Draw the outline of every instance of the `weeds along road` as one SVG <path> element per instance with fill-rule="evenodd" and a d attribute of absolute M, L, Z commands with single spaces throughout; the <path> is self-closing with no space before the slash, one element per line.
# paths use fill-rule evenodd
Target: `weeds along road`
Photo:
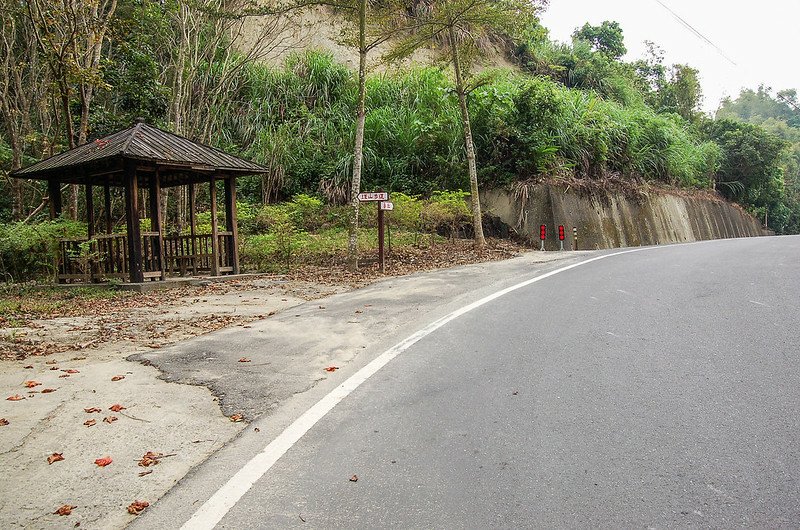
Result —
<path fill-rule="evenodd" d="M 298 423 L 251 462 L 263 446 L 244 438 L 189 477 L 134 524 L 134 528 L 180 527 L 194 513 L 187 527 L 247 528 L 506 527 L 739 527 L 791 527 L 800 519 L 800 429 L 800 336 L 797 325 L 800 290 L 800 236 L 719 241 L 645 249 L 602 257 L 526 285 L 480 305 L 419 338 L 377 371 L 355 367 L 337 382 L 338 404 Z M 298 418 L 306 408 L 296 405 L 284 418 Z"/>

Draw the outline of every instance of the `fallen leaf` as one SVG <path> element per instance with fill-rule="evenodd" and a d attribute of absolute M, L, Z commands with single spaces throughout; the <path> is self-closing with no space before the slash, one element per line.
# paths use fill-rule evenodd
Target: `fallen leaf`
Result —
<path fill-rule="evenodd" d="M 243 363 L 247 363 L 251 362 L 251 359 L 244 357 L 243 357 L 239 359 L 238 362 Z"/>
<path fill-rule="evenodd" d="M 50 388 L 46 388 L 40 391 L 42 392 L 40 393 L 45 394 L 54 392 L 58 389 Z"/>
<path fill-rule="evenodd" d="M 229 419 L 233 422 L 238 422 L 242 421 L 243 417 L 241 414 L 235 414 L 229 417 Z"/>
<path fill-rule="evenodd" d="M 361 314 L 364 312 L 360 310 L 356 310 L 355 313 L 356 314 Z"/>
<path fill-rule="evenodd" d="M 84 409 L 85 413 L 98 413 L 103 411 L 100 408 L 96 407 L 92 407 L 90 408 L 86 408 Z"/>
<path fill-rule="evenodd" d="M 24 366 L 24 369 L 31 369 L 35 368 L 31 365 L 26 365 L 28 366 Z"/>
<path fill-rule="evenodd" d="M 70 515 L 72 510 L 78 507 L 76 506 L 66 504 L 58 508 L 54 513 L 54 514 L 62 516 L 66 516 Z"/>
<path fill-rule="evenodd" d="M 354 475 L 350 477 L 349 481 L 352 482 L 357 482 L 358 480 L 358 476 L 354 474 Z"/>
<path fill-rule="evenodd" d="M 139 501 L 137 500 L 129 505 L 127 509 L 129 514 L 138 515 L 145 509 L 149 507 L 149 503 L 145 501 Z"/>
<path fill-rule="evenodd" d="M 47 360 L 45 364 L 49 365 L 53 365 L 58 363 L 58 361 L 56 360 Z"/>
<path fill-rule="evenodd" d="M 62 371 L 68 374 L 75 374 L 80 373 L 80 371 L 76 369 L 63 369 Z"/>
<path fill-rule="evenodd" d="M 108 408 L 112 411 L 115 412 L 119 412 L 122 410 L 126 410 L 126 407 L 125 407 L 120 404 L 115 404 Z"/>
<path fill-rule="evenodd" d="M 278 312 L 276 311 L 271 311 L 267 314 L 268 318 L 270 316 L 276 315 L 275 314 Z"/>
<path fill-rule="evenodd" d="M 48 457 L 47 461 L 49 465 L 53 464 L 55 462 L 62 461 L 64 460 L 63 453 L 54 453 Z"/>
<path fill-rule="evenodd" d="M 10 422 L 6 419 L 4 418 L 0 418 L 0 426 L 5 426 L 9 425 Z"/>
<path fill-rule="evenodd" d="M 254 427 L 254 432 L 260 432 L 260 430 L 257 426 L 255 429 Z"/>
<path fill-rule="evenodd" d="M 139 461 L 138 466 L 144 467 L 148 467 L 152 465 L 156 465 L 159 464 L 159 459 L 164 456 L 163 453 L 156 453 L 149 451 L 143 455 L 141 460 Z"/>
<path fill-rule="evenodd" d="M 113 461 L 111 457 L 106 456 L 106 457 L 99 458 L 94 461 L 95 464 L 100 467 L 105 467 L 111 464 Z"/>
<path fill-rule="evenodd" d="M 103 419 L 103 422 L 111 424 L 112 423 L 118 420 L 118 417 L 114 416 L 108 416 Z"/>
<path fill-rule="evenodd" d="M 84 424 L 85 426 L 90 427 L 96 425 L 96 420 L 92 419 L 85 421 Z"/>
<path fill-rule="evenodd" d="M 6 400 L 11 401 L 19 401 L 25 399 L 27 399 L 26 398 L 18 394 L 16 395 L 10 396 L 6 398 Z"/>
<path fill-rule="evenodd" d="M 139 477 L 143 477 L 152 473 L 154 471 L 152 470 L 147 470 L 149 471 L 144 471 L 139 473 L 138 475 Z"/>
<path fill-rule="evenodd" d="M 319 309 L 326 309 L 326 307 L 322 305 L 321 306 L 320 304 Z"/>
<path fill-rule="evenodd" d="M 112 383 L 113 382 L 119 381 L 125 378 L 126 377 L 122 375 L 118 375 L 111 378 Z"/>
<path fill-rule="evenodd" d="M 31 381 L 26 381 L 22 384 L 27 388 L 33 388 L 41 385 L 41 383 L 36 381 L 30 380 Z"/>
<path fill-rule="evenodd" d="M 330 366 L 324 369 L 327 372 L 334 372 L 340 368 L 336 366 Z"/>
<path fill-rule="evenodd" d="M 59 378 L 67 378 L 71 376 L 68 374 L 62 374 L 64 375 L 60 375 Z"/>

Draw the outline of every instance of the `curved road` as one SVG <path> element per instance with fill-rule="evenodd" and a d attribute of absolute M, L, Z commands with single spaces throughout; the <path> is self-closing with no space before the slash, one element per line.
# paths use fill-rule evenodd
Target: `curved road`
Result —
<path fill-rule="evenodd" d="M 652 248 L 611 256 L 564 271 L 509 293 L 463 315 L 421 339 L 361 385 L 313 426 L 222 518 L 217 528 L 345 528 L 678 527 L 796 527 L 800 522 L 800 332 L 800 237 L 719 241 Z M 199 508 L 206 499 L 187 499 Z M 148 527 L 156 518 L 138 521 Z"/>

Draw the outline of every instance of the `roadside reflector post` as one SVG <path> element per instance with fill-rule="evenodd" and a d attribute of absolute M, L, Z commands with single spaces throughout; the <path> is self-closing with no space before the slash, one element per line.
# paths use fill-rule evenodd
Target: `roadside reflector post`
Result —
<path fill-rule="evenodd" d="M 558 228 L 560 247 L 560 251 L 564 251 L 565 229 L 564 225 L 559 225 Z"/>
<path fill-rule="evenodd" d="M 574 250 L 577 251 L 578 249 L 578 236 L 577 227 L 573 227 L 573 242 Z"/>
<path fill-rule="evenodd" d="M 540 227 L 540 229 L 541 251 L 545 251 L 545 243 L 547 230 L 546 225 L 542 224 Z"/>

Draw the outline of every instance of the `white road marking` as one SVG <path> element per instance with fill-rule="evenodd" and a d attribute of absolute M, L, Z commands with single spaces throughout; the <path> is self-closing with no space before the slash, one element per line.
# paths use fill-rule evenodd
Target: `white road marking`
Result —
<path fill-rule="evenodd" d="M 657 247 L 642 247 L 596 257 L 555 270 L 504 289 L 454 311 L 420 330 L 381 354 L 324 397 L 304 413 L 247 463 L 203 504 L 181 528 L 183 530 L 212 530 L 230 510 L 260 478 L 264 476 L 277 461 L 319 421 L 339 403 L 393 359 L 419 341 L 450 322 L 471 311 L 507 294 L 563 272 L 600 260 L 624 254 L 646 250 Z"/>
<path fill-rule="evenodd" d="M 750 304 L 751 303 L 761 306 L 768 307 L 771 307 L 767 305 L 767 304 L 755 301 L 754 300 L 750 300 Z"/>

